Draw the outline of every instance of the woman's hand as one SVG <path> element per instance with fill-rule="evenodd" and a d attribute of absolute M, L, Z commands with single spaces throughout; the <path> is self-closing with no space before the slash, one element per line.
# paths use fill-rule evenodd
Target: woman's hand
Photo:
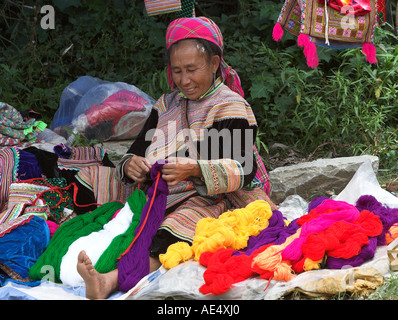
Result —
<path fill-rule="evenodd" d="M 132 179 L 137 182 L 144 182 L 146 179 L 146 175 L 150 172 L 151 166 L 151 165 L 146 158 L 139 156 L 134 155 L 133 157 L 126 161 L 125 165 L 124 166 L 124 173 L 128 178 Z"/>
<path fill-rule="evenodd" d="M 177 185 L 179 182 L 187 180 L 190 176 L 197 177 L 202 177 L 202 173 L 197 161 L 189 158 L 177 157 L 171 157 L 167 159 L 168 163 L 164 164 L 162 168 L 162 177 L 167 183 L 169 187 Z"/>

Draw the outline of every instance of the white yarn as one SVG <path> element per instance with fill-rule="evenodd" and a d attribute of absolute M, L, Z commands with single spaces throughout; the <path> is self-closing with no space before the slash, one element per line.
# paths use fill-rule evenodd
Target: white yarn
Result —
<path fill-rule="evenodd" d="M 133 216 L 133 214 L 127 202 L 124 207 L 119 211 L 115 218 L 111 219 L 108 223 L 105 224 L 101 230 L 75 240 L 69 247 L 67 253 L 63 256 L 60 267 L 60 279 L 63 284 L 71 286 L 84 286 L 84 281 L 77 271 L 77 260 L 79 253 L 83 250 L 85 251 L 94 265 L 105 251 L 115 237 L 125 232 L 131 224 Z"/>

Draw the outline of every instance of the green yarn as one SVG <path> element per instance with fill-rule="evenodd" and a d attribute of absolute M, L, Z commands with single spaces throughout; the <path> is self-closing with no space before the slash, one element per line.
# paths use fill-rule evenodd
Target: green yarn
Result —
<path fill-rule="evenodd" d="M 39 280 L 45 277 L 45 278 L 58 283 L 61 283 L 60 276 L 60 267 L 63 256 L 67 253 L 69 247 L 74 241 L 91 233 L 101 230 L 105 224 L 111 220 L 116 211 L 120 209 L 124 206 L 121 202 L 114 201 L 102 205 L 93 211 L 76 217 L 62 224 L 56 231 L 50 241 L 49 245 L 34 265 L 30 268 L 29 273 L 30 278 L 34 280 Z"/>
<path fill-rule="evenodd" d="M 141 190 L 136 190 L 127 198 L 127 202 L 133 214 L 132 222 L 128 229 L 124 233 L 119 235 L 113 239 L 111 243 L 108 247 L 102 254 L 95 265 L 96 270 L 101 273 L 105 273 L 113 270 L 117 268 L 117 258 L 126 250 L 133 240 L 135 235 L 135 231 L 140 222 L 141 216 L 142 211 L 146 203 L 146 198 L 145 193 Z"/>

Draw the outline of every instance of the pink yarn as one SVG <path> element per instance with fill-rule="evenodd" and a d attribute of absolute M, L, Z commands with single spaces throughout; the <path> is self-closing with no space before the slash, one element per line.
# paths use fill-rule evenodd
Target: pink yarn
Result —
<path fill-rule="evenodd" d="M 307 62 L 307 65 L 313 69 L 315 69 L 319 64 L 319 58 L 318 60 L 316 45 L 312 42 L 310 40 L 309 36 L 305 34 L 301 33 L 298 37 L 297 43 L 299 47 L 304 47 L 304 54 L 306 58 Z"/>
<path fill-rule="evenodd" d="M 50 233 L 50 237 L 52 238 L 56 230 L 58 229 L 59 225 L 52 221 L 48 220 L 46 222 L 49 228 Z"/>
<path fill-rule="evenodd" d="M 280 41 L 284 33 L 281 25 L 278 21 L 273 28 L 273 32 L 272 34 L 273 40 L 278 42 Z"/>
<path fill-rule="evenodd" d="M 308 43 L 309 41 L 310 43 L 310 40 L 308 36 L 308 35 L 302 33 L 298 36 L 297 43 L 299 47 L 305 47 Z"/>
<path fill-rule="evenodd" d="M 376 49 L 374 45 L 371 43 L 364 43 L 362 46 L 362 50 L 366 57 L 366 60 L 370 63 L 377 63 L 376 53 Z"/>

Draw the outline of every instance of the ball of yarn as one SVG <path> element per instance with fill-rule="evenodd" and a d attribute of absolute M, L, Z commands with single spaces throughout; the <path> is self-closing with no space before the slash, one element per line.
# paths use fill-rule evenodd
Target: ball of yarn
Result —
<path fill-rule="evenodd" d="M 167 252 L 164 254 L 160 254 L 159 257 L 160 262 L 164 265 L 165 268 L 170 269 L 176 266 L 182 261 L 186 261 L 192 258 L 193 256 L 193 252 L 191 248 L 188 243 L 184 242 L 178 242 L 169 246 Z"/>

